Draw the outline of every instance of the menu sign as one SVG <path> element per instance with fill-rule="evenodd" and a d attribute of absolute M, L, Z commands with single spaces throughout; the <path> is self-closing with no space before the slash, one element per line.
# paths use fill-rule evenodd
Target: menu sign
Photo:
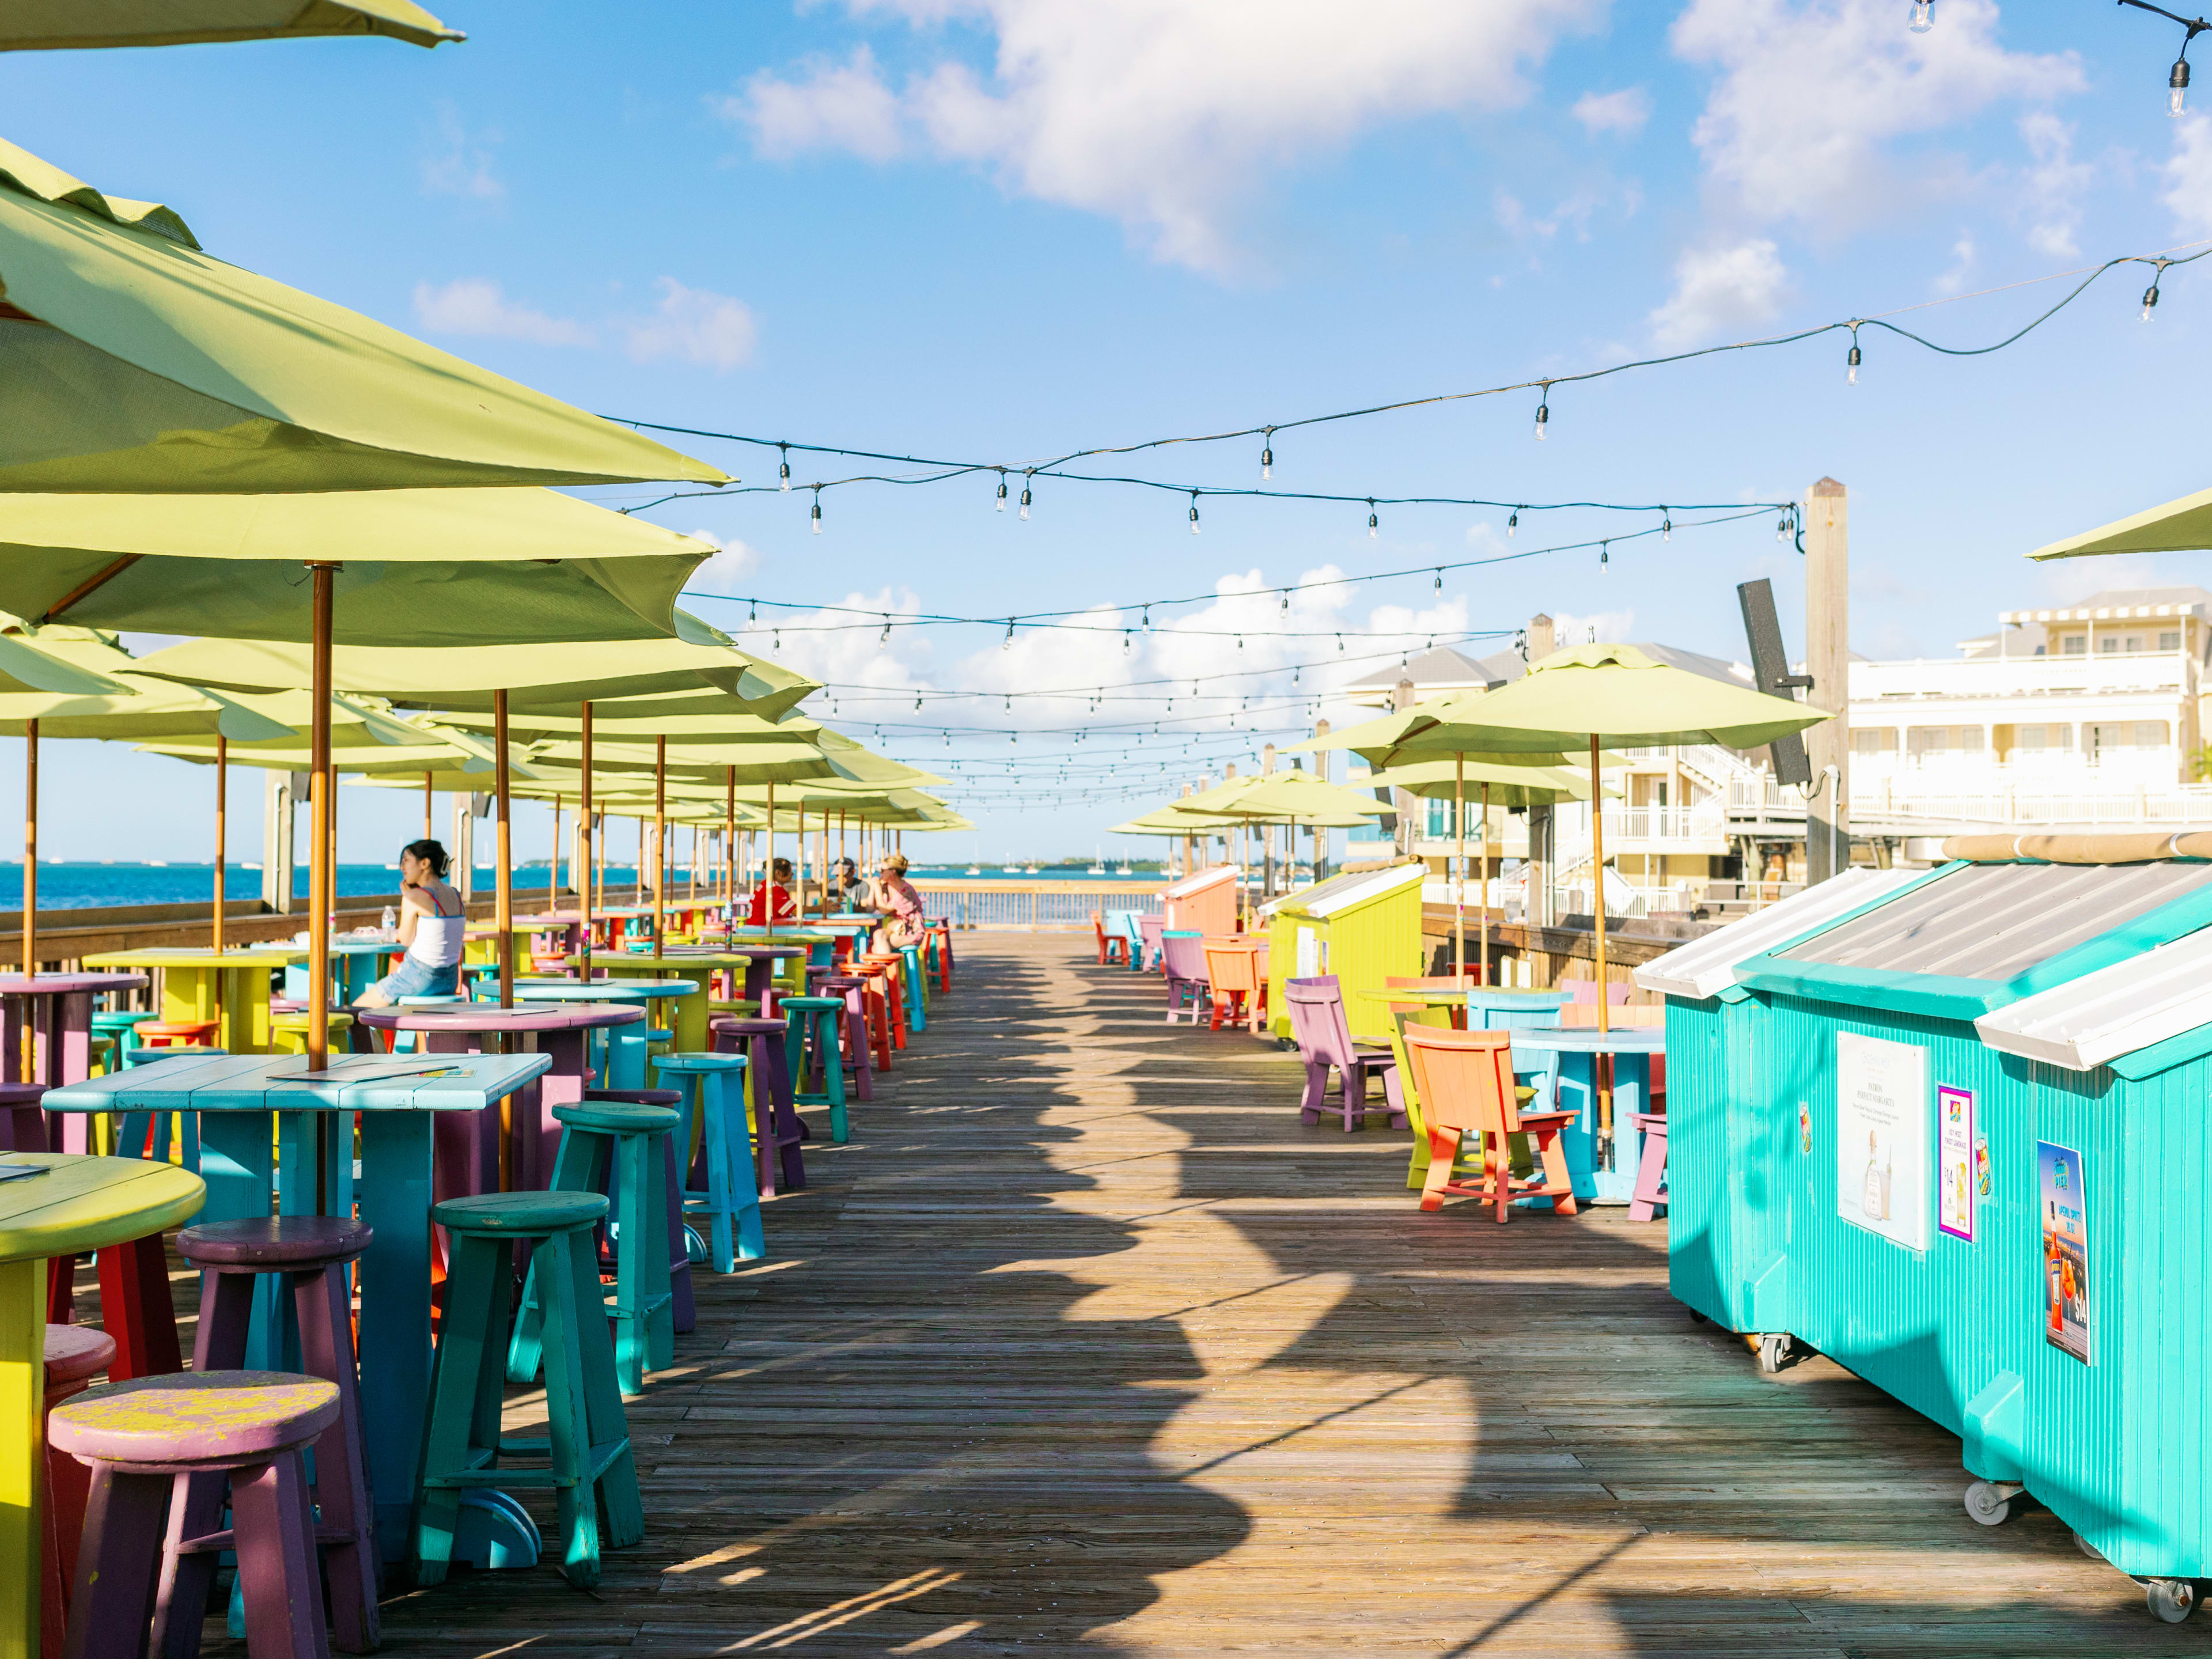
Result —
<path fill-rule="evenodd" d="M 1917 1252 L 1928 1248 L 1929 1093 L 1927 1053 L 1923 1047 L 1841 1031 L 1837 1036 L 1837 1206 L 1841 1218 Z"/>

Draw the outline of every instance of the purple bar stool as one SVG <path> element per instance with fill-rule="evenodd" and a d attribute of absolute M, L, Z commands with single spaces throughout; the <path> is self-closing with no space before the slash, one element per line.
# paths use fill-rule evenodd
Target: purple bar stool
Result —
<path fill-rule="evenodd" d="M 253 1218 L 193 1225 L 178 1235 L 178 1252 L 204 1275 L 193 1360 L 194 1374 L 234 1371 L 244 1360 L 256 1278 L 267 1273 L 285 1274 L 294 1296 L 302 1368 L 337 1388 L 337 1419 L 317 1442 L 312 1500 L 320 1514 L 316 1534 L 325 1556 L 334 1643 L 345 1652 L 370 1652 L 380 1641 L 374 1509 L 367 1474 L 349 1289 L 343 1268 L 373 1243 L 373 1229 L 347 1217 L 290 1216 Z M 215 1554 L 176 1549 L 180 1540 L 217 1532 L 221 1527 L 224 1482 L 216 1475 L 187 1478 L 168 1529 L 173 1547 L 164 1573 L 163 1600 L 182 1607 L 204 1606 L 216 1565 Z M 173 1632 L 161 1659 L 186 1659 L 198 1648 L 196 1626 L 190 1648 Z"/>
<path fill-rule="evenodd" d="M 810 968 L 810 979 L 820 994 L 842 995 L 848 1004 L 845 1058 L 853 1074 L 855 1095 L 860 1101 L 872 1101 L 872 1057 L 869 1047 L 865 999 L 867 980 L 838 971 Z"/>
<path fill-rule="evenodd" d="M 761 1197 L 772 1198 L 779 1189 L 779 1168 L 782 1185 L 798 1190 L 806 1185 L 801 1146 L 806 1132 L 796 1111 L 787 1059 L 787 1019 L 723 1016 L 710 1022 L 716 1052 L 745 1054 L 748 1057 L 747 1073 L 751 1091 Z"/>
<path fill-rule="evenodd" d="M 168 1659 L 189 1659 L 198 1652 L 204 1609 L 204 1579 L 200 1596 L 178 1593 L 179 1561 L 205 1562 L 209 1573 L 222 1550 L 235 1550 L 251 1654 L 257 1659 L 328 1659 L 315 1547 L 317 1531 L 300 1454 L 339 1420 L 339 1389 L 326 1379 L 272 1372 L 218 1370 L 140 1377 L 91 1389 L 57 1407 L 49 1419 L 49 1443 L 94 1471 L 63 1659 L 110 1659 L 147 1653 L 150 1618 L 154 1651 Z M 233 1528 L 194 1535 L 164 1522 L 194 1507 L 184 1491 L 204 1480 L 228 1486 Z"/>

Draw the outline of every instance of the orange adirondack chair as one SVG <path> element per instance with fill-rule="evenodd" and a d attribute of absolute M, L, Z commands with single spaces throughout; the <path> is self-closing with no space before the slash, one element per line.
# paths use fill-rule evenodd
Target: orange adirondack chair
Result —
<path fill-rule="evenodd" d="M 1225 1015 L 1232 1024 L 1241 1018 L 1252 1034 L 1261 1031 L 1266 1012 L 1267 981 L 1258 945 L 1242 941 L 1220 941 L 1209 938 L 1204 941 L 1206 962 L 1212 992 L 1212 1030 L 1220 1030 Z"/>
<path fill-rule="evenodd" d="M 1516 1085 L 1510 1032 L 1463 1031 L 1408 1024 L 1404 1037 L 1431 1144 L 1431 1162 L 1420 1202 L 1423 1211 L 1438 1210 L 1446 1196 L 1468 1196 L 1493 1206 L 1497 1222 L 1507 1222 L 1512 1199 L 1527 1196 L 1550 1196 L 1559 1214 L 1572 1216 L 1577 1209 L 1559 1134 L 1578 1115 L 1572 1111 L 1525 1112 L 1521 1108 L 1534 1091 Z M 1536 1178 L 1516 1177 L 1510 1174 L 1508 1137 L 1516 1133 L 1530 1136 L 1543 1174 Z M 1453 1173 L 1464 1136 L 1473 1136 L 1481 1172 L 1472 1181 L 1455 1180 Z"/>

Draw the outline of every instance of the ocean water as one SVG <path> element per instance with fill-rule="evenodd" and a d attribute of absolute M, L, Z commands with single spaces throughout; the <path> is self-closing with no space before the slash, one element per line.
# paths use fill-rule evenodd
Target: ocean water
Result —
<path fill-rule="evenodd" d="M 38 902 L 40 911 L 136 905 L 212 902 L 212 865 L 41 860 L 39 866 Z M 400 884 L 396 866 L 372 864 L 340 864 L 337 872 L 340 896 L 393 893 Z M 1094 880 L 1084 865 L 1040 866 L 1035 876 L 1006 874 L 1000 865 L 984 865 L 975 880 Z M 261 871 L 236 864 L 228 866 L 226 896 L 234 900 L 254 897 L 260 891 Z M 0 861 L 0 909 L 19 908 L 22 866 L 20 860 Z M 969 880 L 966 866 L 913 866 L 908 877 L 916 883 Z M 517 894 L 546 889 L 550 872 L 543 863 L 515 871 L 514 883 Z M 637 878 L 630 866 L 610 866 L 605 877 L 610 891 L 633 888 Z M 490 866 L 480 866 L 475 872 L 475 891 L 488 895 L 496 878 Z M 688 882 L 688 870 L 678 868 L 671 874 L 673 884 Z M 1157 879 L 1157 874 L 1139 871 L 1132 879 Z M 1109 862 L 1108 878 L 1115 878 L 1119 866 Z M 303 871 L 297 877 L 304 891 Z"/>

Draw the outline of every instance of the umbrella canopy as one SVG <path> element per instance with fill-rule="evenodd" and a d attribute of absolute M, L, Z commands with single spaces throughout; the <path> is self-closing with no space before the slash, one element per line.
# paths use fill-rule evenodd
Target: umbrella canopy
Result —
<path fill-rule="evenodd" d="M 15 495 L 0 516 L 0 589 L 11 610 L 43 623 L 58 618 L 94 628 L 204 635 L 182 650 L 206 683 L 243 690 L 301 688 L 312 678 L 307 644 L 280 653 L 259 674 L 235 673 L 226 685 L 211 668 L 252 652 L 246 641 L 306 641 L 311 626 L 312 585 L 301 579 L 303 560 L 335 562 L 334 639 L 362 648 L 404 637 L 417 647 L 477 646 L 516 656 L 544 643 L 661 640 L 674 629 L 676 595 L 712 545 L 548 489 L 441 489 L 285 495 Z M 165 652 L 134 663 L 134 672 L 162 673 L 177 658 Z"/>
<path fill-rule="evenodd" d="M 747 654 L 718 630 L 685 611 L 672 611 L 674 638 L 608 631 L 611 615 L 602 601 L 598 632 L 573 636 L 557 653 L 511 642 L 512 634 L 463 651 L 428 645 L 338 644 L 331 653 L 333 687 L 416 708 L 482 713 L 493 710 L 495 694 L 504 692 L 509 710 L 576 711 L 583 702 L 670 692 L 702 695 L 739 714 L 791 702 L 815 689 L 817 684 Z M 242 692 L 307 684 L 311 665 L 307 648 L 260 635 L 252 638 L 196 639 L 141 659 L 141 671 L 198 686 Z M 395 622 L 380 637 L 421 637 L 407 624 Z M 430 500 L 453 492 L 418 492 Z"/>
<path fill-rule="evenodd" d="M 1587 775 L 1562 768 L 1504 767 L 1468 764 L 1462 771 L 1452 759 L 1412 763 L 1369 774 L 1363 782 L 1366 787 L 1403 791 L 1423 799 L 1454 799 L 1466 785 L 1487 786 L 1490 805 L 1512 809 L 1554 805 L 1565 800 L 1588 800 L 1591 795 Z M 1621 791 L 1613 787 L 1604 793 L 1617 797 Z"/>
<path fill-rule="evenodd" d="M 1527 674 L 1496 690 L 1440 698 L 1402 713 L 1407 727 L 1388 742 L 1369 747 L 1339 739 L 1358 736 L 1359 727 L 1325 740 L 1330 747 L 1357 747 L 1389 764 L 1462 754 L 1474 764 L 1479 750 L 1501 754 L 1571 751 L 1597 739 L 1626 747 L 1711 743 L 1738 749 L 1760 746 L 1832 717 L 1825 711 L 1656 662 L 1631 645 L 1593 644 L 1559 651 L 1532 665 Z"/>
<path fill-rule="evenodd" d="M 2094 530 L 2042 547 L 2027 556 L 2037 561 L 2130 553 L 2212 550 L 2212 490 L 2206 490 L 2141 512 Z"/>
<path fill-rule="evenodd" d="M 1373 817 L 1389 814 L 1395 809 L 1358 791 L 1333 784 L 1300 769 L 1237 779 L 1220 788 L 1172 803 L 1169 811 L 1259 823 L 1288 822 L 1334 827 L 1357 826 Z"/>
<path fill-rule="evenodd" d="M 15 145 L 0 140 L 0 489 L 13 491 L 257 492 L 680 480 L 726 483 L 720 470 L 424 344 L 364 316 L 208 256 L 181 217 L 163 205 L 109 196 Z"/>
<path fill-rule="evenodd" d="M 146 46 L 330 35 L 380 35 L 425 47 L 466 38 L 408 0 L 14 0 L 0 15 L 0 51 Z"/>

